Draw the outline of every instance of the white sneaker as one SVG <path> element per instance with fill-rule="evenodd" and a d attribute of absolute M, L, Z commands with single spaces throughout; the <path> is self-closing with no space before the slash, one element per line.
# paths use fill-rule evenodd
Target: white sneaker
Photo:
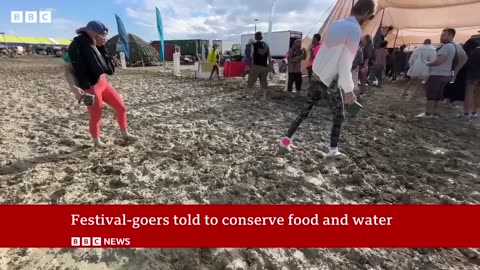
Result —
<path fill-rule="evenodd" d="M 332 148 L 330 147 L 329 153 L 327 154 L 327 158 L 338 157 L 345 157 L 347 156 L 340 152 L 339 153 L 338 147 Z"/>
<path fill-rule="evenodd" d="M 471 113 L 470 116 L 471 119 L 478 119 L 479 117 L 480 116 L 476 113 Z"/>
<path fill-rule="evenodd" d="M 459 118 L 463 118 L 467 119 L 471 117 L 472 116 L 468 113 L 462 113 L 455 115 Z"/>
<path fill-rule="evenodd" d="M 417 118 L 432 118 L 432 115 L 427 115 L 426 113 L 422 113 L 414 117 Z"/>
<path fill-rule="evenodd" d="M 283 137 L 280 141 L 279 145 L 280 149 L 280 150 L 289 152 L 290 150 L 291 152 L 292 139 L 291 139 L 287 137 Z"/>

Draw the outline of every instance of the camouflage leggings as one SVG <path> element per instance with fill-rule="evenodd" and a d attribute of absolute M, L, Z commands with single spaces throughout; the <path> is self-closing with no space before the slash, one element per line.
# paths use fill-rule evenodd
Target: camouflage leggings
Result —
<path fill-rule="evenodd" d="M 306 103 L 298 117 L 293 121 L 287 133 L 287 137 L 292 138 L 302 122 L 309 117 L 310 112 L 320 99 L 326 100 L 328 102 L 331 112 L 333 115 L 333 124 L 331 132 L 330 143 L 330 147 L 337 147 L 343 122 L 345 118 L 343 100 L 337 81 L 333 81 L 330 87 L 327 86 L 313 77 L 309 89 L 309 101 Z"/>

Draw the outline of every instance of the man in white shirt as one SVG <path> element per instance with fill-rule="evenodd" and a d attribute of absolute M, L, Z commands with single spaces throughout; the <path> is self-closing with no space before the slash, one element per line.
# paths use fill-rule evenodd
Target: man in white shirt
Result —
<path fill-rule="evenodd" d="M 351 104 L 355 102 L 356 98 L 353 92 L 354 88 L 354 84 L 351 71 L 353 62 L 358 50 L 358 46 L 362 34 L 361 25 L 367 21 L 372 19 L 374 14 L 375 6 L 374 0 L 358 0 L 352 9 L 351 16 L 345 19 L 334 22 L 328 27 L 324 41 L 315 58 L 313 65 L 313 75 L 309 90 L 309 100 L 302 110 L 298 117 L 292 123 L 285 137 L 281 139 L 280 146 L 282 150 L 290 150 L 293 136 L 302 122 L 307 119 L 311 111 L 321 98 L 327 101 L 333 115 L 333 125 L 331 133 L 329 157 L 342 155 L 338 150 L 338 142 L 344 118 L 344 104 Z M 345 94 L 342 96 L 342 89 Z"/>

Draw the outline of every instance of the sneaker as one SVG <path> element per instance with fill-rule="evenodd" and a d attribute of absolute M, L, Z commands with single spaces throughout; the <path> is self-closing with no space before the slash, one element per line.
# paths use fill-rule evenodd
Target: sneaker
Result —
<path fill-rule="evenodd" d="M 132 143 L 138 141 L 138 138 L 134 136 L 130 135 L 125 136 L 127 137 L 121 138 L 126 142 L 130 142 Z"/>
<path fill-rule="evenodd" d="M 467 119 L 471 117 L 469 113 L 462 113 L 455 115 L 459 118 L 463 118 Z"/>
<path fill-rule="evenodd" d="M 471 119 L 478 119 L 479 117 L 480 116 L 476 113 L 471 113 L 470 116 Z"/>
<path fill-rule="evenodd" d="M 419 118 L 432 118 L 432 115 L 430 114 L 422 113 L 416 116 L 414 117 Z"/>
<path fill-rule="evenodd" d="M 94 142 L 94 147 L 99 148 L 107 148 L 108 146 L 108 145 L 102 142 Z"/>
<path fill-rule="evenodd" d="M 280 141 L 279 145 L 280 149 L 280 150 L 289 152 L 290 150 L 291 152 L 292 139 L 291 139 L 287 137 L 283 137 Z"/>
<path fill-rule="evenodd" d="M 432 117 L 434 119 L 439 119 L 440 117 L 440 115 L 438 114 L 433 114 Z"/>
<path fill-rule="evenodd" d="M 328 155 L 327 153 L 327 158 L 341 157 L 345 157 L 347 156 L 340 152 L 339 153 L 338 147 L 334 147 L 336 148 L 330 148 Z"/>

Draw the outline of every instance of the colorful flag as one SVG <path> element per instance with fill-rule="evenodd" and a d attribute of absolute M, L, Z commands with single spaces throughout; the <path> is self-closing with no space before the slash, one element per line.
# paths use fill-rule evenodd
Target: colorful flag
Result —
<path fill-rule="evenodd" d="M 156 9 L 157 27 L 159 33 L 161 46 L 160 49 L 160 55 L 159 57 L 162 62 L 165 62 L 165 47 L 163 29 L 163 24 L 160 12 L 158 8 L 156 6 Z"/>
<path fill-rule="evenodd" d="M 130 50 L 129 46 L 128 35 L 126 31 L 122 21 L 118 15 L 116 14 L 115 14 L 117 25 L 118 33 L 122 48 L 127 58 L 131 57 L 130 56 Z"/>

